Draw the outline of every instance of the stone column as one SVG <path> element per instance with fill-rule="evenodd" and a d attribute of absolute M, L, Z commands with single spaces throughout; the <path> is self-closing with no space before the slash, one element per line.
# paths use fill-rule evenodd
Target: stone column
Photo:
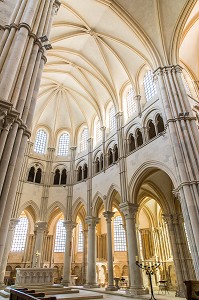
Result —
<path fill-rule="evenodd" d="M 184 282 L 184 281 L 189 280 L 193 280 L 195 279 L 195 275 L 193 271 L 193 267 L 192 263 L 190 259 L 190 255 L 186 238 L 183 226 L 183 222 L 182 215 L 178 214 L 173 214 L 169 215 L 163 215 L 163 217 L 168 226 L 171 245 L 174 263 L 176 272 L 177 286 L 176 296 L 181 297 L 185 297 L 186 293 Z"/>
<path fill-rule="evenodd" d="M 128 255 L 129 263 L 129 288 L 126 293 L 134 296 L 143 294 L 147 293 L 143 286 L 143 281 L 140 268 L 136 265 L 136 257 L 138 257 L 138 246 L 136 232 L 135 215 L 137 211 L 138 206 L 132 203 L 124 203 L 120 204 L 121 211 L 122 211 L 125 217 L 126 224 L 127 244 Z"/>
<path fill-rule="evenodd" d="M 102 128 L 101 126 L 102 136 L 103 151 L 103 168 L 105 171 L 107 166 L 106 163 L 106 150 L 105 146 L 106 138 L 106 128 L 104 125 Z"/>
<path fill-rule="evenodd" d="M 114 286 L 113 265 L 113 255 L 112 238 L 112 230 L 111 225 L 112 217 L 113 217 L 115 213 L 113 212 L 107 211 L 103 213 L 103 214 L 106 219 L 107 223 L 107 248 L 108 266 L 108 287 L 105 289 L 109 291 L 117 290 L 117 288 L 118 287 Z"/>
<path fill-rule="evenodd" d="M 62 284 L 65 286 L 67 286 L 71 285 L 71 266 L 72 248 L 72 236 L 73 228 L 75 228 L 76 224 L 75 224 L 71 221 L 66 221 L 65 220 L 64 225 L 66 229 L 66 240 L 64 257 L 64 261 L 63 276 Z"/>
<path fill-rule="evenodd" d="M 94 288 L 99 287 L 99 286 L 96 281 L 96 225 L 99 221 L 99 218 L 89 216 L 86 217 L 86 222 L 88 225 L 88 265 L 87 282 L 85 286 L 85 287 Z"/>
<path fill-rule="evenodd" d="M 47 212 L 48 202 L 49 193 L 49 189 L 51 185 L 51 176 L 52 166 L 54 159 L 55 148 L 48 148 L 47 151 L 47 160 L 45 173 L 44 177 L 42 195 L 40 207 L 40 220 L 45 221 L 46 221 Z"/>
<path fill-rule="evenodd" d="M 93 171 L 92 173 L 93 161 L 93 140 L 94 139 L 90 138 L 88 140 L 88 170 L 87 187 L 87 214 L 88 216 L 92 215 L 92 179 Z"/>
<path fill-rule="evenodd" d="M 47 229 L 47 222 L 42 221 L 38 221 L 35 225 L 35 241 L 33 257 L 32 267 L 37 267 L 39 268 L 43 266 L 41 266 L 42 252 L 44 241 L 44 235 Z M 37 252 L 37 256 L 36 254 Z"/>
<path fill-rule="evenodd" d="M 183 214 L 189 238 L 191 241 L 190 247 L 197 279 L 199 279 L 199 217 L 198 219 L 199 204 L 198 200 L 199 196 L 199 191 L 198 187 L 199 181 L 199 159 L 198 161 L 199 153 L 199 146 L 198 131 L 195 119 L 182 81 L 181 74 L 182 68 L 178 65 L 176 66 L 160 67 L 154 72 L 158 90 L 159 90 L 159 94 L 163 104 L 167 122 L 166 127 L 170 140 L 175 168 L 175 172 L 178 184 L 175 192 L 179 195 Z"/>
<path fill-rule="evenodd" d="M 7 114 L 15 115 L 13 124 L 9 127 L 9 131 L 5 134 L 1 130 L 0 141 L 0 145 L 4 145 L 1 150 L 2 154 L 0 158 L 0 217 L 0 234 L 1 238 L 0 251 L 0 264 L 2 260 L 10 220 L 19 177 L 26 143 L 30 135 L 28 128 L 31 128 L 32 120 L 40 81 L 43 67 L 46 60 L 44 53 L 45 51 L 39 38 L 44 35 L 49 31 L 50 21 L 48 15 L 52 16 L 53 12 L 56 12 L 55 7 L 59 7 L 60 3 L 58 0 L 45 1 L 29 0 L 22 0 L 20 8 L 15 10 L 10 22 L 9 29 L 4 33 L 0 50 L 1 54 L 0 61 L 0 101 L 1 107 L 4 107 L 4 119 Z M 0 118 L 2 124 L 2 109 L 0 109 Z M 9 107 L 5 106 L 9 103 Z"/>
<path fill-rule="evenodd" d="M 83 250 L 83 261 L 82 272 L 82 276 L 83 284 L 86 284 L 87 270 L 88 263 L 87 265 L 88 259 L 88 231 L 86 228 L 83 232 L 84 239 Z"/>
<path fill-rule="evenodd" d="M 67 193 L 66 210 L 66 220 L 68 221 L 72 221 L 72 210 L 73 192 L 73 188 L 75 181 L 75 165 L 76 147 L 74 146 L 70 148 L 71 153 L 70 168 L 68 178 L 68 182 L 67 189 L 68 187 Z"/>
<path fill-rule="evenodd" d="M 17 219 L 11 219 L 6 242 L 6 247 L 4 249 L 3 259 L 1 264 L 0 267 L 0 289 L 3 289 L 5 287 L 4 283 L 4 279 L 7 263 L 9 253 L 12 245 L 14 233 L 17 223 L 18 225 L 19 220 Z"/>

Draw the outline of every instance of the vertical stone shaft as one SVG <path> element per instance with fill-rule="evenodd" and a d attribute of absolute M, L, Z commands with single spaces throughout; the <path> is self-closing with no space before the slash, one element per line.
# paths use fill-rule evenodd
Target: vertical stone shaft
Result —
<path fill-rule="evenodd" d="M 113 258 L 112 235 L 112 230 L 111 225 L 112 217 L 113 217 L 115 213 L 113 212 L 107 211 L 103 213 L 103 214 L 106 219 L 107 225 L 107 249 L 108 267 L 108 288 L 107 286 L 106 290 L 116 290 L 118 289 L 114 286 L 113 269 Z"/>
<path fill-rule="evenodd" d="M 199 180 L 198 175 L 199 163 L 198 159 L 199 155 L 199 150 L 198 132 L 195 120 L 193 117 L 192 111 L 182 82 L 181 73 L 181 67 L 177 66 L 168 66 L 170 67 L 158 68 L 155 73 L 155 77 L 157 80 L 157 84 L 166 115 L 168 132 L 172 149 L 174 163 L 176 167 L 176 172 L 178 179 L 178 187 L 176 191 L 179 195 L 181 200 L 181 205 L 184 218 L 189 238 L 191 241 L 191 252 L 197 279 L 199 279 L 199 223 L 197 211 L 199 210 L 199 205 L 198 200 L 199 196 L 198 185 Z"/>
<path fill-rule="evenodd" d="M 123 213 L 125 217 L 126 223 L 127 245 L 129 264 L 129 280 L 130 284 L 128 292 L 133 295 L 137 295 L 142 294 L 144 293 L 143 282 L 141 272 L 137 265 L 136 264 L 136 256 L 138 256 L 138 248 L 136 232 L 135 217 L 135 215 L 137 211 L 137 207 L 135 204 L 129 203 L 122 203 L 120 206 L 121 210 Z"/>
<path fill-rule="evenodd" d="M 10 222 L 8 233 L 7 237 L 6 246 L 4 249 L 4 254 L 3 256 L 4 258 L 0 266 L 0 288 L 3 288 L 4 286 L 4 279 L 6 268 L 8 255 L 10 251 L 10 249 L 12 245 L 13 238 L 15 229 L 16 226 L 19 221 L 18 219 L 11 219 Z"/>
<path fill-rule="evenodd" d="M 90 216 L 92 215 L 92 177 L 93 159 L 93 140 L 94 139 L 90 138 L 88 140 L 88 170 L 87 187 L 87 215 Z"/>
<path fill-rule="evenodd" d="M 86 222 L 88 225 L 88 265 L 87 282 L 85 286 L 90 287 L 98 287 L 97 283 L 96 282 L 96 231 L 96 225 L 99 221 L 99 218 L 96 218 L 91 216 L 87 216 L 86 218 Z"/>
<path fill-rule="evenodd" d="M 86 283 L 87 269 L 88 263 L 87 265 L 88 259 L 88 231 L 86 228 L 83 232 L 84 239 L 83 250 L 83 255 L 82 272 L 82 279 L 84 285 Z"/>
<path fill-rule="evenodd" d="M 75 179 L 75 161 L 76 151 L 76 147 L 71 147 L 70 150 L 71 150 L 71 154 L 70 167 L 68 179 L 68 188 L 67 192 L 66 207 L 66 211 L 65 213 L 67 222 L 68 221 L 72 221 L 72 208 L 73 194 L 73 190 Z"/>
<path fill-rule="evenodd" d="M 66 240 L 64 258 L 64 262 L 63 277 L 62 284 L 66 286 L 69 286 L 71 283 L 71 277 L 70 279 L 71 271 L 71 267 L 72 249 L 72 239 L 73 227 L 74 229 L 76 225 L 71 221 L 65 221 L 64 223 L 66 230 Z"/>

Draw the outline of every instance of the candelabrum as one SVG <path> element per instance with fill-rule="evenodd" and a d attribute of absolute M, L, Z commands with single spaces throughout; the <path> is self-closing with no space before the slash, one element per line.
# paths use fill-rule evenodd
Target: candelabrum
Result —
<path fill-rule="evenodd" d="M 154 296 L 153 289 L 152 280 L 151 276 L 155 273 L 157 268 L 160 266 L 160 262 L 158 262 L 150 266 L 144 265 L 138 261 L 138 259 L 136 256 L 136 264 L 137 266 L 145 271 L 146 271 L 146 275 L 148 275 L 150 283 L 151 292 L 151 296 L 150 300 L 156 300 Z"/>

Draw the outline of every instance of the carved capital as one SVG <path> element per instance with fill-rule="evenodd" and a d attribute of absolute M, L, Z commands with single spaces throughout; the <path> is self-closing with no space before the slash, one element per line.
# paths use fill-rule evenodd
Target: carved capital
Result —
<path fill-rule="evenodd" d="M 56 15 L 58 13 L 61 3 L 59 0 L 55 0 L 53 4 L 53 15 Z"/>
<path fill-rule="evenodd" d="M 87 223 L 89 228 L 95 228 L 95 226 L 99 223 L 100 219 L 100 218 L 89 216 L 87 217 L 86 218 L 86 223 Z"/>
<path fill-rule="evenodd" d="M 104 216 L 107 222 L 111 222 L 112 220 L 113 215 L 114 217 L 115 212 L 107 211 L 103 213 Z"/>
<path fill-rule="evenodd" d="M 21 220 L 17 219 L 11 219 L 10 222 L 9 227 L 9 231 L 14 231 L 16 227 L 16 226 L 19 222 Z"/>
<path fill-rule="evenodd" d="M 43 221 L 39 221 L 37 222 L 36 222 L 35 226 L 35 230 L 38 234 L 39 233 L 46 231 L 47 227 L 47 222 Z"/>
<path fill-rule="evenodd" d="M 64 228 L 65 226 L 66 231 L 71 231 L 76 227 L 77 223 L 72 222 L 74 221 L 67 220 L 63 222 Z"/>
<path fill-rule="evenodd" d="M 138 210 L 138 205 L 136 204 L 131 203 L 127 202 L 129 203 L 125 202 L 127 203 L 121 203 L 120 206 L 121 210 L 123 213 L 125 217 L 125 219 L 134 219 L 136 214 Z"/>
<path fill-rule="evenodd" d="M 179 225 L 179 224 L 184 222 L 182 214 L 162 214 L 163 220 L 166 221 L 164 222 L 168 224 L 168 226 L 173 225 Z"/>

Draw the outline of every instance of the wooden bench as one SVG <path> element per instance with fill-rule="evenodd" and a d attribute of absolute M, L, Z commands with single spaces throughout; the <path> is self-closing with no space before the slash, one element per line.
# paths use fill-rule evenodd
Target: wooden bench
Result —
<path fill-rule="evenodd" d="M 35 290 L 29 290 L 26 288 L 21 288 L 17 289 L 10 289 L 10 300 L 33 300 L 44 299 L 45 295 L 45 293 L 40 292 L 36 293 Z M 58 299 L 54 296 L 50 297 L 46 297 L 45 300 L 56 300 Z"/>
<path fill-rule="evenodd" d="M 186 286 L 186 298 L 189 300 L 199 300 L 199 281 L 196 281 L 190 280 L 188 281 L 184 281 L 184 282 Z"/>

